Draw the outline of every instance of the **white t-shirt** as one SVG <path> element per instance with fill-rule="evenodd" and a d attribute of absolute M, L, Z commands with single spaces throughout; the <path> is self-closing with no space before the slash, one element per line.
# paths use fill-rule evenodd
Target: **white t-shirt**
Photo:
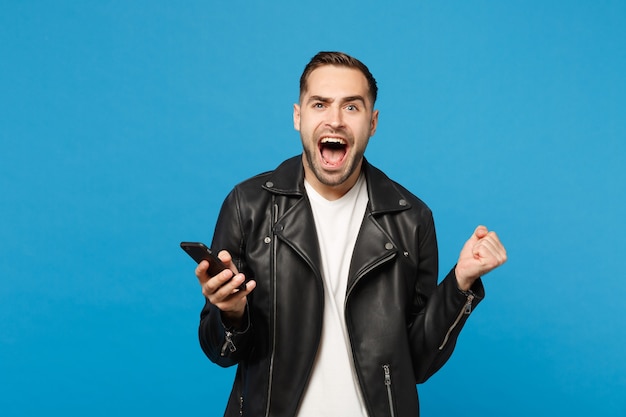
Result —
<path fill-rule="evenodd" d="M 349 269 L 356 240 L 365 212 L 368 200 L 365 177 L 362 173 L 354 187 L 340 199 L 332 201 L 327 200 L 317 193 L 309 183 L 305 181 L 306 190 L 310 200 L 318 236 L 322 259 L 322 271 L 324 283 L 324 314 L 321 340 L 311 377 L 297 417 L 320 417 L 331 416 L 354 417 L 366 417 L 367 414 L 354 369 L 351 347 L 345 324 L 344 309 Z"/>

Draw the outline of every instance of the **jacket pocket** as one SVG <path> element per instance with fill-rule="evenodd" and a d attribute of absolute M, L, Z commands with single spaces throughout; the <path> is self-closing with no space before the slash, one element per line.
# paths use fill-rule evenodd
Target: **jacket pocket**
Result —
<path fill-rule="evenodd" d="M 383 366 L 384 379 L 384 383 L 386 388 L 390 417 L 395 417 L 396 413 L 395 412 L 395 404 L 392 385 L 392 378 L 390 366 L 388 363 Z"/>

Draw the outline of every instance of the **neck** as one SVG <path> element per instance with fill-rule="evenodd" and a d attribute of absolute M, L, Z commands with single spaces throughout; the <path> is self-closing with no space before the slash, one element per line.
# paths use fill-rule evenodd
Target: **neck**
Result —
<path fill-rule="evenodd" d="M 332 201 L 336 200 L 344 196 L 357 182 L 361 172 L 362 166 L 362 160 L 346 180 L 336 185 L 332 185 L 326 184 L 320 181 L 312 170 L 308 165 L 306 158 L 303 157 L 304 171 L 305 180 L 312 186 L 315 191 L 327 200 Z"/>

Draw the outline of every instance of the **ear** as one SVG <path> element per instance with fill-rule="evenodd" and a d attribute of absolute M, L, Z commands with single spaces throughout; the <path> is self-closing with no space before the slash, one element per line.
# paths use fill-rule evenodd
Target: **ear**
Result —
<path fill-rule="evenodd" d="M 293 107 L 293 118 L 294 128 L 296 131 L 300 131 L 300 108 L 299 104 L 294 104 Z"/>
<path fill-rule="evenodd" d="M 372 135 L 373 137 L 375 133 L 377 128 L 379 111 L 378 110 L 374 110 L 372 113 L 371 121 L 370 134 L 370 138 Z"/>

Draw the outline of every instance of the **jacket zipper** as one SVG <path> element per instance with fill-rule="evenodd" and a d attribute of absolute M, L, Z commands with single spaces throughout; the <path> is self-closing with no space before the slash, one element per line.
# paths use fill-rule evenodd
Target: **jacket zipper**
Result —
<path fill-rule="evenodd" d="M 377 262 L 371 265 L 367 269 L 363 271 L 356 277 L 351 286 L 347 288 L 344 304 L 344 310 L 348 311 L 347 310 L 347 304 L 349 296 L 352 290 L 361 279 L 362 277 L 366 275 L 372 270 L 376 268 L 396 256 L 393 253 L 381 259 Z"/>
<path fill-rule="evenodd" d="M 271 354 L 269 366 L 269 372 L 267 394 L 266 399 L 267 403 L 266 407 L 265 416 L 269 416 L 272 391 L 274 357 L 275 353 L 276 335 L 276 271 L 276 237 L 274 233 L 274 227 L 278 219 L 279 208 L 274 195 L 272 195 L 272 208 L 270 229 L 271 237 L 271 263 L 270 267 L 271 295 L 274 299 L 270 303 L 273 307 L 270 320 L 271 320 Z"/>
<path fill-rule="evenodd" d="M 222 347 L 221 351 L 221 355 L 223 358 L 226 354 L 227 349 L 232 353 L 236 351 L 237 349 L 232 339 L 233 334 L 231 331 L 227 330 L 225 333 L 225 341 Z"/>
<path fill-rule="evenodd" d="M 469 292 L 467 295 L 467 299 L 465 304 L 448 330 L 442 343 L 439 347 L 439 350 L 443 350 L 443 349 L 447 343 L 450 336 L 452 332 L 459 323 L 464 315 L 470 315 L 472 307 L 472 303 L 475 297 L 473 293 Z"/>
<path fill-rule="evenodd" d="M 386 365 L 383 365 L 384 375 L 384 381 L 386 388 L 387 392 L 389 409 L 391 417 L 395 417 L 395 416 L 392 391 L 391 384 L 391 376 L 390 367 L 388 364 L 384 364 Z"/>

